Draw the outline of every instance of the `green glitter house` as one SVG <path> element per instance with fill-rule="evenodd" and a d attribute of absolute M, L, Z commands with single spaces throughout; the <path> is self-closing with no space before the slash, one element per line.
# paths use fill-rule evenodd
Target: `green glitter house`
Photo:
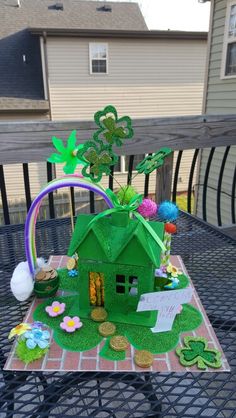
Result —
<path fill-rule="evenodd" d="M 94 306 L 104 306 L 108 313 L 108 319 L 116 322 L 138 324 L 149 326 L 155 326 L 157 312 L 153 311 L 143 312 L 136 312 L 138 303 L 142 294 L 155 291 L 155 269 L 160 267 L 161 249 L 148 231 L 138 219 L 131 219 L 127 212 L 117 212 L 108 217 L 101 217 L 88 226 L 95 215 L 78 215 L 76 224 L 68 252 L 69 257 L 77 253 L 79 257 L 78 266 L 79 273 L 78 277 L 79 299 L 79 311 L 81 317 L 89 317 L 91 310 Z M 164 230 L 164 224 L 152 221 L 148 223 L 162 241 L 163 240 Z"/>

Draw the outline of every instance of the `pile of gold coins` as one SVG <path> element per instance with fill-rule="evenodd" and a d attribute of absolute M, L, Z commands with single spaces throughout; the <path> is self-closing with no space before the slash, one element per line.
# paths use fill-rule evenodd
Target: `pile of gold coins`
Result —
<path fill-rule="evenodd" d="M 45 266 L 39 271 L 38 271 L 35 277 L 35 280 L 39 282 L 40 281 L 48 281 L 48 280 L 56 278 L 58 274 L 57 271 L 50 266 Z"/>

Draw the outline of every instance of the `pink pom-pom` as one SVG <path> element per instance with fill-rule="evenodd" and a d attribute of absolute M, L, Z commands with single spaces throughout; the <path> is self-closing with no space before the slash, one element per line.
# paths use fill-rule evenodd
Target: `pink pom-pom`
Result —
<path fill-rule="evenodd" d="M 157 204 L 152 200 L 148 198 L 144 198 L 140 206 L 138 207 L 138 211 L 143 217 L 148 218 L 156 216 L 157 208 Z"/>

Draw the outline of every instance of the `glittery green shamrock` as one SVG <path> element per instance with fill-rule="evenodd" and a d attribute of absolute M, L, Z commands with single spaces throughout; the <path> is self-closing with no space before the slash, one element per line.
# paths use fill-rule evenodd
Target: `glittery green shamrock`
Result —
<path fill-rule="evenodd" d="M 156 169 L 163 165 L 165 157 L 166 157 L 173 151 L 169 148 L 161 148 L 158 152 L 152 155 L 149 155 L 145 158 L 136 166 L 136 170 L 140 173 L 149 174 Z"/>
<path fill-rule="evenodd" d="M 216 349 L 212 349 L 208 348 L 208 341 L 203 337 L 199 337 L 185 336 L 184 341 L 185 347 L 176 349 L 176 353 L 180 358 L 180 363 L 184 366 L 188 367 L 196 364 L 198 368 L 204 370 L 208 367 L 215 368 L 219 368 L 222 366 L 221 357 L 221 352 Z"/>
<path fill-rule="evenodd" d="M 129 116 L 124 116 L 119 119 L 115 107 L 110 105 L 105 107 L 102 111 L 95 112 L 94 118 L 95 122 L 100 128 L 93 136 L 95 141 L 101 141 L 105 140 L 109 145 L 117 144 L 115 145 L 120 146 L 123 144 L 123 140 L 130 138 L 133 136 L 132 122 Z"/>
<path fill-rule="evenodd" d="M 78 158 L 77 154 L 79 150 L 84 149 L 82 144 L 76 146 L 76 130 L 73 130 L 69 136 L 67 140 L 67 146 L 65 147 L 62 140 L 55 137 L 52 137 L 53 144 L 56 149 L 60 154 L 55 153 L 51 154 L 47 161 L 53 163 L 66 163 L 63 169 L 65 174 L 73 174 L 75 170 L 78 164 L 86 165 L 83 161 Z"/>
<path fill-rule="evenodd" d="M 89 177 L 92 181 L 97 183 L 101 180 L 103 173 L 110 175 L 110 166 L 116 164 L 119 158 L 114 154 L 109 146 L 106 146 L 99 142 L 99 145 L 92 141 L 87 141 L 84 145 L 83 149 L 78 152 L 78 155 L 84 163 L 85 167 L 82 169 L 82 173 L 85 177 Z"/>

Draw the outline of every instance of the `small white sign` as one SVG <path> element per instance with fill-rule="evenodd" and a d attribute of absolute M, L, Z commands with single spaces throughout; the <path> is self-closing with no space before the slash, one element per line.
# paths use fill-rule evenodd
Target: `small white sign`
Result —
<path fill-rule="evenodd" d="M 192 297 L 193 293 L 193 287 L 189 287 L 184 289 L 164 291 L 148 293 L 141 295 L 140 300 L 138 304 L 137 311 L 152 311 L 157 310 L 158 312 L 157 321 L 154 327 L 150 329 L 155 333 L 167 331 L 171 330 L 175 317 L 179 310 L 179 306 L 190 301 Z"/>

